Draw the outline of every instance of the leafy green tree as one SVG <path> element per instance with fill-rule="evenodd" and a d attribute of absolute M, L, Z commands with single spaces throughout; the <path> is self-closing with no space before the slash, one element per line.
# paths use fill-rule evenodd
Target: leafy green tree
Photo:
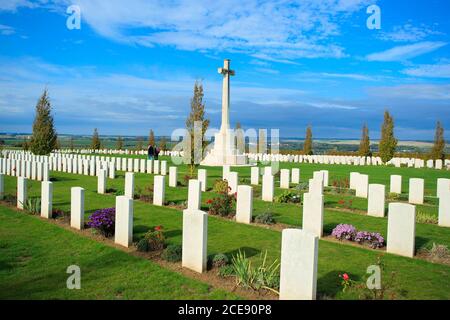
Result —
<path fill-rule="evenodd" d="M 155 137 L 154 132 L 151 128 L 149 133 L 148 144 L 154 146 L 155 146 Z"/>
<path fill-rule="evenodd" d="M 122 150 L 124 145 L 123 140 L 124 139 L 120 136 L 119 136 L 116 142 L 116 149 L 118 150 Z"/>
<path fill-rule="evenodd" d="M 186 137 L 185 141 L 190 143 L 190 148 L 184 148 L 189 152 L 185 152 L 185 161 L 188 162 L 189 167 L 191 176 L 193 174 L 195 169 L 198 165 L 201 157 L 204 155 L 204 151 L 207 145 L 207 142 L 204 137 L 210 123 L 209 119 L 205 119 L 205 105 L 203 101 L 204 95 L 203 86 L 200 82 L 196 81 L 194 85 L 194 94 L 191 100 L 190 105 L 190 112 L 188 117 L 186 120 L 186 126 L 188 137 Z M 197 134 L 197 139 L 201 139 L 201 150 L 195 150 L 194 145 L 194 134 L 196 127 L 195 125 L 196 121 L 200 123 Z M 190 154 L 186 154 L 190 152 Z"/>
<path fill-rule="evenodd" d="M 365 123 L 362 129 L 362 136 L 360 142 L 359 151 L 359 155 L 361 156 L 368 157 L 372 155 L 372 153 L 370 149 L 370 143 L 369 132 L 368 128 L 366 124 Z"/>
<path fill-rule="evenodd" d="M 444 160 L 445 158 L 445 152 L 444 152 L 446 141 L 445 143 L 444 134 L 444 129 L 441 124 L 440 121 L 437 121 L 435 134 L 434 143 L 430 154 L 431 158 L 431 159 L 435 160 L 439 159 Z"/>
<path fill-rule="evenodd" d="M 29 146 L 32 153 L 38 155 L 48 155 L 51 151 L 55 149 L 57 137 L 57 134 L 54 125 L 53 117 L 51 113 L 51 106 L 49 98 L 47 89 L 46 88 L 37 103 L 36 108 L 36 113 L 33 125 L 33 131 Z"/>
<path fill-rule="evenodd" d="M 97 128 L 95 128 L 93 133 L 91 145 L 91 149 L 98 150 L 101 148 L 101 143 L 99 135 Z"/>
<path fill-rule="evenodd" d="M 311 155 L 313 154 L 313 150 L 312 145 L 313 147 L 312 134 L 312 129 L 310 125 L 309 125 L 306 130 L 306 135 L 305 140 L 303 146 L 303 154 L 307 155 Z"/>
<path fill-rule="evenodd" d="M 379 144 L 379 153 L 381 160 L 385 163 L 392 159 L 394 156 L 396 148 L 398 141 L 394 135 L 394 122 L 393 118 L 387 109 L 384 114 L 384 120 L 381 129 L 381 138 Z"/>

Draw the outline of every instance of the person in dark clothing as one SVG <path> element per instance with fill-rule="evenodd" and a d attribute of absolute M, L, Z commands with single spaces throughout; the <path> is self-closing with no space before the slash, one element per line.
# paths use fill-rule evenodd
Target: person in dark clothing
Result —
<path fill-rule="evenodd" d="M 149 145 L 148 148 L 148 159 L 150 160 L 154 159 L 155 152 L 155 148 L 151 145 Z"/>
<path fill-rule="evenodd" d="M 154 150 L 154 159 L 157 160 L 158 160 L 158 157 L 160 152 L 159 148 L 155 147 Z"/>

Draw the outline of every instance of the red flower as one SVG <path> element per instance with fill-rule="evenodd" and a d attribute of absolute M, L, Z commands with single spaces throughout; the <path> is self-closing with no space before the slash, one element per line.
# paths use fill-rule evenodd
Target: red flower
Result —
<path fill-rule="evenodd" d="M 207 204 L 211 204 L 212 203 L 212 199 L 208 199 L 207 202 Z"/>
<path fill-rule="evenodd" d="M 162 226 L 156 226 L 155 229 L 155 231 L 161 231 L 162 230 Z"/>
<path fill-rule="evenodd" d="M 348 274 L 346 273 L 345 272 L 342 276 L 342 277 L 344 281 L 348 281 L 350 278 Z"/>

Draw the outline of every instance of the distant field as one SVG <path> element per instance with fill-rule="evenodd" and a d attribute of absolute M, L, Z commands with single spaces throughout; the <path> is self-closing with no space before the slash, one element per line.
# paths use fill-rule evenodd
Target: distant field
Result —
<path fill-rule="evenodd" d="M 314 154 L 323 154 L 333 152 L 354 152 L 358 151 L 359 145 L 359 140 L 331 139 L 315 139 L 313 143 Z M 432 146 L 432 142 L 426 141 L 405 141 L 398 142 L 397 152 L 404 153 L 428 153 Z M 59 141 L 61 148 L 69 148 L 72 146 L 75 148 L 89 148 L 91 144 L 91 137 L 84 135 L 79 136 L 59 135 Z M 9 147 L 22 147 L 23 143 L 29 139 L 29 135 L 21 134 L 0 134 L 0 144 Z M 148 142 L 148 137 L 128 136 L 123 136 L 123 148 L 130 149 L 136 149 L 140 144 L 144 149 Z M 289 138 L 284 139 L 280 138 L 280 150 L 288 152 L 291 150 L 296 151 L 302 150 L 303 146 L 303 140 L 299 139 Z M 102 148 L 116 148 L 118 136 L 101 136 Z M 378 152 L 378 140 L 372 140 L 371 148 L 373 152 Z M 172 148 L 177 142 L 171 142 L 169 137 L 164 137 L 166 139 L 168 148 Z M 156 142 L 158 145 L 163 137 L 155 137 Z M 445 153 L 450 154 L 450 146 L 446 146 Z"/>

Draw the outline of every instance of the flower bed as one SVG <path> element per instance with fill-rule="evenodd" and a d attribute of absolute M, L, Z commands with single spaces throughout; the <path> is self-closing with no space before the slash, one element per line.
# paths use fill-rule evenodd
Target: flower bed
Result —
<path fill-rule="evenodd" d="M 115 208 L 106 208 L 95 211 L 89 218 L 88 225 L 98 231 L 106 237 L 110 237 L 114 235 L 115 223 Z"/>
<path fill-rule="evenodd" d="M 374 249 L 382 248 L 385 244 L 384 238 L 379 233 L 364 231 L 358 231 L 354 226 L 347 224 L 339 224 L 334 228 L 332 232 L 332 236 L 340 240 L 345 240 L 355 242 L 362 245 L 366 245 Z"/>

